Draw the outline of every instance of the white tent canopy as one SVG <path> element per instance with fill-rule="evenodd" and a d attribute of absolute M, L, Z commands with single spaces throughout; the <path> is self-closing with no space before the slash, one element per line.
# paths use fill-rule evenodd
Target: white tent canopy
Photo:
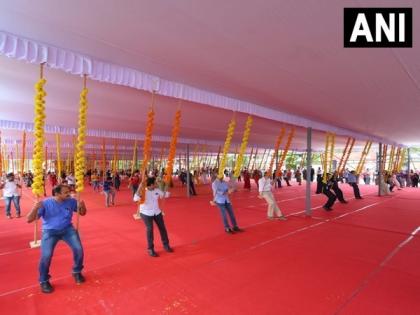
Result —
<path fill-rule="evenodd" d="M 108 1 L 106 5 L 97 0 L 87 2 L 78 0 L 70 2 L 46 0 L 42 1 L 3 1 L 0 5 L 0 54 L 11 58 L 0 57 L 0 119 L 3 129 L 14 129 L 33 121 L 33 83 L 38 79 L 39 62 L 47 62 L 47 66 L 59 70 L 46 70 L 47 86 L 47 122 L 53 130 L 66 131 L 76 127 L 79 95 L 82 85 L 82 78 L 70 74 L 88 74 L 91 79 L 88 83 L 90 104 L 88 123 L 91 136 L 127 139 L 141 138 L 151 97 L 150 90 L 157 90 L 155 141 L 166 141 L 170 135 L 173 114 L 182 99 L 182 114 L 181 143 L 205 143 L 216 146 L 224 141 L 227 125 L 236 110 L 239 123 L 233 142 L 240 143 L 244 123 L 247 113 L 256 117 L 249 145 L 271 148 L 283 123 L 299 126 L 293 145 L 295 149 L 305 149 L 305 126 L 316 129 L 314 147 L 321 150 L 324 139 L 323 131 L 333 131 L 342 136 L 343 144 L 346 136 L 407 145 L 419 145 L 418 120 L 420 109 L 420 66 L 416 18 L 413 22 L 413 49 L 343 49 L 343 7 L 359 6 L 358 1 L 171 1 Z M 370 1 L 369 6 L 401 6 L 420 7 L 415 1 Z"/>

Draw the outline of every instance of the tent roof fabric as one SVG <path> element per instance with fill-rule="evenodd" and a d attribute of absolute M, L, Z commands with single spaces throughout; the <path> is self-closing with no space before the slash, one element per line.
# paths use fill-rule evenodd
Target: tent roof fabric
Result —
<path fill-rule="evenodd" d="M 144 131 L 145 113 L 150 103 L 150 90 L 156 89 L 166 96 L 157 97 L 156 134 L 168 137 L 178 101 L 172 97 L 183 98 L 181 136 L 186 139 L 223 142 L 227 124 L 234 110 L 245 113 L 238 116 L 242 123 L 249 112 L 258 118 L 253 127 L 250 144 L 265 147 L 272 147 L 281 125 L 279 121 L 304 127 L 311 126 L 320 131 L 331 130 L 341 135 L 407 145 L 420 144 L 415 128 L 420 110 L 420 64 L 417 31 L 413 35 L 413 49 L 343 49 L 342 31 L 343 7 L 351 5 L 346 1 L 281 1 L 269 0 L 262 3 L 253 1 L 179 1 L 173 2 L 151 1 L 109 1 L 106 6 L 99 0 L 86 2 L 78 0 L 67 3 L 45 0 L 36 2 L 19 1 L 1 2 L 0 7 L 0 30 L 7 35 L 54 47 L 60 51 L 81 56 L 81 65 L 96 71 L 97 80 L 109 82 L 117 80 L 106 76 L 107 70 L 98 71 L 98 63 L 122 69 L 129 69 L 144 74 L 140 91 L 125 87 L 90 81 L 88 98 L 90 103 L 88 125 L 90 130 L 138 134 Z M 32 111 L 33 84 L 39 75 L 37 67 L 1 57 L 0 62 L 0 121 L 32 122 Z M 78 95 L 81 88 L 81 79 L 58 71 L 47 70 L 47 124 L 74 129 L 76 124 Z M 295 148 L 305 148 L 305 131 L 300 128 L 294 143 Z M 321 132 L 313 138 L 315 147 L 322 148 L 324 137 Z M 420 7 L 415 1 L 397 1 L 398 6 Z M 234 141 L 240 143 L 243 122 L 238 129 Z M 369 6 L 384 6 L 383 1 L 370 1 Z M 419 29 L 414 18 L 413 30 Z M 26 59 L 15 55 L 15 59 Z"/>

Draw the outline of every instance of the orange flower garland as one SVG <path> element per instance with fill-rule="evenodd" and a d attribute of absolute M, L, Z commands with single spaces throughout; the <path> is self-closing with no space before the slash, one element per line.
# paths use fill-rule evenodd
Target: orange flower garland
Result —
<path fill-rule="evenodd" d="M 144 203 L 145 199 L 145 188 L 146 190 L 145 181 L 146 180 L 145 173 L 147 172 L 147 168 L 151 153 L 151 146 L 152 136 L 154 124 L 154 112 L 153 107 L 149 110 L 148 115 L 146 130 L 145 137 L 143 148 L 143 162 L 142 166 L 141 175 L 143 183 L 142 187 L 141 194 L 140 204 Z"/>
<path fill-rule="evenodd" d="M 26 133 L 24 130 L 23 134 L 22 145 L 22 153 L 20 166 L 20 170 L 21 176 L 23 176 L 24 170 L 25 161 L 26 143 Z"/>
<path fill-rule="evenodd" d="M 270 175 L 271 176 L 274 163 L 277 154 L 281 143 L 285 133 L 285 129 L 286 128 L 282 127 L 279 135 L 277 139 L 272 157 L 270 162 L 268 171 Z"/>
<path fill-rule="evenodd" d="M 280 161 L 277 166 L 276 175 L 276 177 L 279 177 L 281 173 L 281 169 L 285 159 L 288 151 L 290 147 L 292 140 L 294 136 L 295 128 L 292 128 L 289 134 L 288 140 L 287 142 L 284 150 Z"/>
<path fill-rule="evenodd" d="M 178 109 L 175 114 L 174 123 L 172 131 L 171 139 L 168 157 L 168 160 L 165 173 L 166 173 L 164 181 L 167 186 L 170 182 L 172 177 L 173 168 L 175 155 L 176 155 L 176 151 L 177 139 L 179 134 L 181 115 L 181 110 Z"/>

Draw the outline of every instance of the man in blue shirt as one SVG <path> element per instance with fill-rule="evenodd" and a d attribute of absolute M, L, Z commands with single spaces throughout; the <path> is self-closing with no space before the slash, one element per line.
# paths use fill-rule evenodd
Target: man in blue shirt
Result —
<path fill-rule="evenodd" d="M 83 268 L 83 261 L 84 253 L 78 233 L 72 225 L 72 218 L 73 212 L 79 211 L 79 214 L 83 216 L 86 214 L 86 207 L 83 201 L 78 204 L 76 199 L 70 197 L 70 189 L 67 185 L 61 184 L 54 187 L 53 192 L 54 196 L 46 199 L 37 203 L 27 217 L 28 224 L 42 217 L 42 228 L 43 232 L 41 244 L 41 257 L 39 265 L 39 271 L 40 275 L 39 280 L 42 293 L 50 293 L 54 290 L 49 281 L 49 269 L 54 249 L 58 241 L 62 240 L 70 246 L 73 252 L 73 256 L 74 262 L 72 274 L 77 284 L 85 283 L 85 279 L 81 272 Z"/>
<path fill-rule="evenodd" d="M 230 192 L 228 185 L 223 179 L 218 177 L 214 181 L 212 184 L 213 195 L 214 197 L 212 202 L 216 204 L 219 208 L 221 212 L 224 226 L 226 233 L 232 233 L 235 231 L 242 231 L 238 226 L 235 217 L 232 206 L 229 199 L 228 195 Z M 230 220 L 232 227 L 232 229 L 228 223 L 227 214 L 229 215 Z"/>

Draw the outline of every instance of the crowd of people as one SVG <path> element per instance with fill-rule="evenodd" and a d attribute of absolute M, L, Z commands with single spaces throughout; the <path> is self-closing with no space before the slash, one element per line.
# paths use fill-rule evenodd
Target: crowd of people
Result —
<path fill-rule="evenodd" d="M 399 190 L 407 186 L 418 187 L 419 173 L 412 170 L 408 172 L 384 172 L 382 176 L 374 175 L 368 169 L 360 175 L 347 169 L 341 174 L 337 172 L 324 173 L 320 167 L 316 171 L 313 167 L 309 172 L 305 169 L 296 168 L 296 170 L 287 169 L 277 172 L 243 169 L 238 177 L 235 177 L 232 170 L 226 169 L 221 177 L 217 168 L 204 167 L 189 173 L 184 169 L 177 170 L 172 176 L 178 178 L 182 187 L 188 186 L 190 196 L 197 195 L 197 186 L 211 184 L 213 194 L 210 203 L 219 208 L 222 225 L 226 233 L 232 234 L 243 231 L 237 220 L 230 196 L 243 182 L 243 190 L 250 191 L 255 186 L 258 193 L 258 197 L 265 200 L 267 205 L 266 215 L 268 220 L 287 220 L 277 203 L 273 193 L 274 189 L 282 188 L 282 181 L 287 187 L 295 183 L 300 186 L 306 180 L 314 181 L 316 176 L 316 193 L 325 195 L 327 199 L 323 207 L 327 211 L 331 211 L 335 202 L 347 203 L 339 184 L 347 184 L 352 187 L 355 199 L 363 199 L 359 187 L 360 181 L 369 186 L 372 180 L 380 186 L 381 194 L 388 195 L 395 189 Z M 72 216 L 75 211 L 84 216 L 87 211 L 85 203 L 81 200 L 73 199 L 76 180 L 73 174 L 62 172 L 59 177 L 52 171 L 44 174 L 44 196 L 50 195 L 45 189 L 45 181 L 52 187 L 51 196 L 37 203 L 26 217 L 30 223 L 41 217 L 43 230 L 41 256 L 39 266 L 39 280 L 42 292 L 51 293 L 54 289 L 50 282 L 49 270 L 55 246 L 61 240 L 68 244 L 72 250 L 74 263 L 72 273 L 76 283 L 81 284 L 86 280 L 82 274 L 83 264 L 83 249 L 78 232 L 72 225 Z M 168 185 L 164 182 L 165 170 L 154 169 L 143 175 L 137 170 L 102 171 L 94 169 L 86 172 L 86 183 L 91 186 L 94 193 L 104 193 L 104 207 L 115 206 L 117 194 L 123 182 L 127 183 L 134 201 L 142 201 L 138 209 L 146 230 L 147 252 L 152 257 L 158 257 L 154 244 L 153 221 L 158 226 L 164 250 L 170 253 L 173 251 L 158 200 L 168 197 L 168 188 L 174 185 L 172 179 Z M 34 175 L 29 171 L 21 176 L 16 176 L 12 172 L 1 177 L 0 186 L 5 204 L 6 218 L 12 219 L 12 204 L 14 205 L 16 219 L 21 216 L 20 199 L 23 185 L 31 187 Z"/>

